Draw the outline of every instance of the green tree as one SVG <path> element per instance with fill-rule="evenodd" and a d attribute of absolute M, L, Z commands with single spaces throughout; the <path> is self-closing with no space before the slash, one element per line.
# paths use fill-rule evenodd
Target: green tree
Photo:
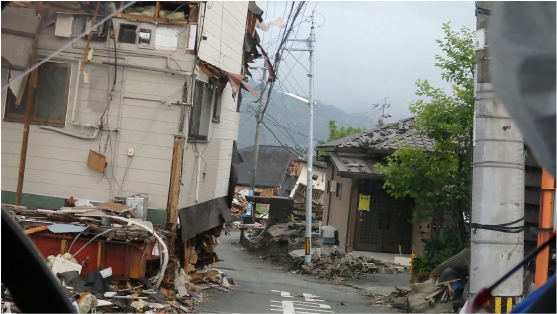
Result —
<path fill-rule="evenodd" d="M 384 120 L 381 118 L 379 118 L 376 124 L 376 127 L 380 127 L 385 125 Z"/>
<path fill-rule="evenodd" d="M 474 31 L 462 26 L 461 31 L 454 31 L 448 23 L 442 26 L 445 36 L 443 40 L 437 40 L 444 54 L 435 56 L 436 61 L 435 66 L 442 70 L 442 78 L 452 84 L 452 91 L 448 94 L 444 89 L 432 87 L 427 80 L 418 80 L 416 94 L 420 99 L 410 104 L 410 111 L 415 115 L 415 124 L 418 134 L 436 141 L 433 151 L 408 146 L 404 146 L 386 159 L 386 166 L 376 165 L 385 176 L 385 187 L 390 194 L 396 197 L 409 197 L 415 200 L 414 221 L 424 221 L 426 217 L 432 218 L 434 227 L 436 221 L 451 221 L 453 228 L 451 232 L 458 236 L 460 245 L 465 245 L 468 237 L 467 226 L 471 203 L 470 196 L 470 185 L 472 152 L 471 147 L 474 102 L 473 83 L 475 64 Z"/>
<path fill-rule="evenodd" d="M 330 120 L 329 123 L 329 137 L 328 142 L 343 138 L 349 136 L 353 134 L 364 132 L 366 130 L 363 128 L 355 128 L 351 126 L 347 127 L 343 126 L 339 128 L 338 127 L 335 120 Z"/>

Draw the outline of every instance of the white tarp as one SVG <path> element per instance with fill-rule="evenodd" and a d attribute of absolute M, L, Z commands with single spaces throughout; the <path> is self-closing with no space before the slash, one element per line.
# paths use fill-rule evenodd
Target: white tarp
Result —
<path fill-rule="evenodd" d="M 278 18 L 267 20 L 265 20 L 260 23 L 258 21 L 257 25 L 257 29 L 258 28 L 265 32 L 269 31 L 269 30 L 273 25 L 279 27 L 279 28 L 283 28 L 285 27 L 283 19 L 283 17 L 278 17 Z"/>

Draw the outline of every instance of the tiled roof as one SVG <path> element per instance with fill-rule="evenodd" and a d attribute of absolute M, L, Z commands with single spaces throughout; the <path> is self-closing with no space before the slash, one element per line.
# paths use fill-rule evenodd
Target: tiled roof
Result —
<path fill-rule="evenodd" d="M 290 161 L 306 162 L 307 156 L 290 147 L 264 145 L 260 145 L 257 165 L 256 182 L 256 187 L 279 187 L 286 173 Z M 243 160 L 244 161 L 236 166 L 238 174 L 238 185 L 250 185 L 253 156 L 253 146 L 238 150 Z M 314 161 L 314 165 L 318 167 L 326 168 L 326 162 Z"/>
<path fill-rule="evenodd" d="M 395 150 L 406 144 L 411 146 L 424 148 L 431 151 L 436 143 L 432 140 L 423 136 L 415 135 L 416 130 L 414 127 L 414 117 L 398 121 L 360 133 L 354 134 L 347 137 L 319 145 L 316 149 L 323 150 L 333 148 L 370 148 L 390 150 Z"/>

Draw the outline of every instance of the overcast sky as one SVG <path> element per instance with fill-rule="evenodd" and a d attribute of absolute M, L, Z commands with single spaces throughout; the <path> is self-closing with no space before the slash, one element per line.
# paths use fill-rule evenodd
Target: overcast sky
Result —
<path fill-rule="evenodd" d="M 371 120 L 376 121 L 378 117 L 371 105 L 375 103 L 383 104 L 385 97 L 391 106 L 387 113 L 394 117 L 386 121 L 392 121 L 411 116 L 407 105 L 418 98 L 415 94 L 415 80 L 420 79 L 427 79 L 435 86 L 450 88 L 441 78 L 439 69 L 434 66 L 434 55 L 442 52 L 435 40 L 443 38 L 442 24 L 449 21 L 453 28 L 459 29 L 463 26 L 475 29 L 475 2 L 348 2 L 344 1 L 324 2 L 308 2 L 305 12 L 306 20 L 314 8 L 319 14 L 315 15 L 316 28 L 315 77 L 315 97 L 324 103 L 331 104 L 350 112 L 356 112 L 369 115 Z M 282 89 L 307 96 L 309 83 L 306 70 L 296 62 L 297 56 L 305 68 L 309 68 L 308 52 L 292 52 L 296 57 L 288 55 L 279 67 Z M 270 19 L 282 16 L 286 19 L 292 2 L 270 2 L 256 1 L 257 5 L 265 11 L 263 19 Z M 277 45 L 268 45 L 276 40 L 280 29 L 274 26 L 268 33 L 257 30 L 263 40 L 263 46 L 269 54 L 274 56 Z M 310 23 L 301 23 L 296 35 L 290 37 L 304 39 L 309 37 Z M 260 73 L 254 74 L 254 79 L 259 79 Z"/>

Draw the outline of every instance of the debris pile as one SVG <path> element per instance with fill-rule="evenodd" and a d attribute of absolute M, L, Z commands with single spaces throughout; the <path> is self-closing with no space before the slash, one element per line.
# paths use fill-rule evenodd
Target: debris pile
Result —
<path fill-rule="evenodd" d="M 463 305 L 468 293 L 468 273 L 470 257 L 470 249 L 465 249 L 435 268 L 428 280 L 422 283 L 417 283 L 397 288 L 389 297 L 389 301 L 392 307 L 405 312 L 416 313 L 446 313 L 457 312 Z"/>
<path fill-rule="evenodd" d="M 256 251 L 264 259 L 269 259 L 273 262 L 292 267 L 293 259 L 289 254 L 291 251 L 304 248 L 305 230 L 305 223 L 283 223 L 281 224 L 276 224 L 266 229 L 261 233 L 251 238 L 250 250 Z M 318 233 L 319 224 L 312 224 L 312 245 L 320 248 L 322 240 Z"/>
<path fill-rule="evenodd" d="M 245 199 L 243 195 L 239 193 L 235 193 L 234 198 L 232 202 L 232 206 L 231 210 L 232 216 L 238 219 L 240 219 L 242 216 L 246 211 L 248 206 L 248 202 Z"/>
<path fill-rule="evenodd" d="M 173 234 L 162 226 L 157 226 L 148 221 L 133 218 L 131 207 L 119 204 L 106 203 L 95 206 L 77 206 L 71 202 L 66 202 L 70 207 L 64 207 L 59 210 L 29 210 L 24 207 L 5 204 L 1 204 L 19 224 L 35 244 L 49 267 L 65 289 L 79 313 L 99 312 L 110 313 L 187 313 L 192 311 L 192 307 L 206 299 L 203 291 L 212 287 L 226 292 L 235 281 L 227 279 L 223 273 L 217 270 L 204 270 L 207 266 L 219 260 L 213 249 L 218 243 L 215 237 L 220 235 L 223 226 L 212 229 L 193 238 L 192 250 L 195 256 L 195 261 L 191 260 L 186 270 L 180 266 L 179 260 L 168 253 Z M 11 307 L 13 312 L 15 305 L 8 292 L 2 291 L 2 308 Z"/>
<path fill-rule="evenodd" d="M 306 207 L 305 202 L 301 202 L 296 200 L 294 200 L 294 210 L 293 212 L 295 217 L 302 221 L 305 220 L 306 211 Z M 319 221 L 322 220 L 323 212 L 323 203 L 318 203 L 314 201 L 313 201 L 312 205 L 312 209 L 313 217 L 314 219 Z"/>
<path fill-rule="evenodd" d="M 413 313 L 451 313 L 458 309 L 463 303 L 462 298 L 463 282 L 457 280 L 439 283 L 417 283 L 402 287 L 396 287 L 396 290 L 387 298 L 392 307 L 404 312 Z"/>
<path fill-rule="evenodd" d="M 386 263 L 372 257 L 363 256 L 355 257 L 350 253 L 346 253 L 336 247 L 331 250 L 318 249 L 313 255 L 312 262 L 306 265 L 301 265 L 301 273 L 311 275 L 323 279 L 339 282 L 362 274 L 373 273 L 392 274 L 406 271 L 405 267 L 398 266 L 390 263 Z"/>

